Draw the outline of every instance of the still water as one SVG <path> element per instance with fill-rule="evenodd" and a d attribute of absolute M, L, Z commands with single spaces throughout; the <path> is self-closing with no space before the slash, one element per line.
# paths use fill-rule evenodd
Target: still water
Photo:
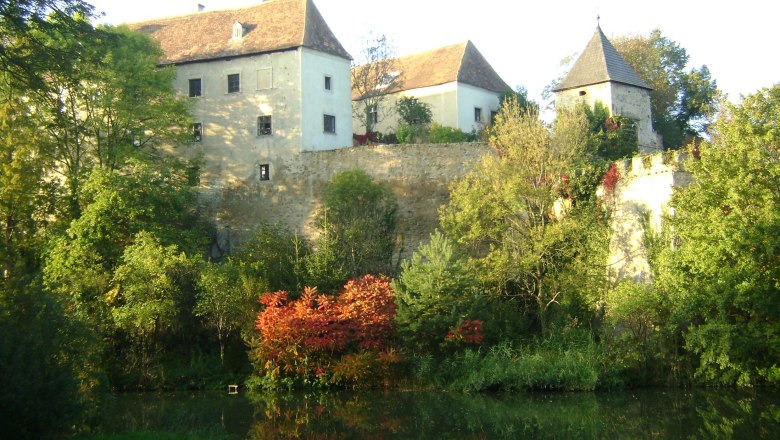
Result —
<path fill-rule="evenodd" d="M 283 439 L 288 438 L 344 439 L 419 439 L 613 438 L 780 438 L 780 391 L 739 392 L 731 390 L 679 390 L 653 389 L 605 393 L 462 394 L 446 392 L 338 392 L 253 396 L 211 392 L 114 395 L 108 404 L 107 416 L 97 432 L 102 435 L 143 431 L 153 437 L 164 434 L 171 438 Z"/>

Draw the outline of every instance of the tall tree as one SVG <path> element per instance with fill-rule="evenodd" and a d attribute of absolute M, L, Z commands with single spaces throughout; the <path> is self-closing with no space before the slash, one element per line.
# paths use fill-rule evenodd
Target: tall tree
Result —
<path fill-rule="evenodd" d="M 351 78 L 354 116 L 365 129 L 366 135 L 372 132 L 375 125 L 394 110 L 393 106 L 382 105 L 387 99 L 389 94 L 399 90 L 402 85 L 403 81 L 398 63 L 394 57 L 396 52 L 384 34 L 378 37 L 370 35 L 355 61 L 351 70 Z"/>
<path fill-rule="evenodd" d="M 662 135 L 665 149 L 676 149 L 696 138 L 700 138 L 716 111 L 720 93 L 706 65 L 688 70 L 689 55 L 686 50 L 677 43 L 663 36 L 660 30 L 656 29 L 646 36 L 631 36 L 619 37 L 611 40 L 615 47 L 637 73 L 653 90 L 651 94 L 653 123 L 655 131 Z"/>
<path fill-rule="evenodd" d="M 682 332 L 686 346 L 698 359 L 697 376 L 707 382 L 746 385 L 780 382 L 780 369 L 777 363 L 780 354 L 780 197 L 780 84 L 747 97 L 739 106 L 728 105 L 726 114 L 715 123 L 712 142 L 700 146 L 700 161 L 691 161 L 688 166 L 695 178 L 696 183 L 674 194 L 671 202 L 674 212 L 671 222 L 671 230 L 675 237 L 675 249 L 664 250 L 658 284 L 668 292 L 674 305 L 674 322 Z"/>
<path fill-rule="evenodd" d="M 393 195 L 387 188 L 373 181 L 371 177 L 362 170 L 356 169 L 335 175 L 324 190 L 323 210 L 319 218 L 321 231 L 332 241 L 336 256 L 351 277 L 357 277 L 367 274 L 391 273 L 393 270 L 391 262 L 395 244 L 395 232 L 397 204 Z"/>
<path fill-rule="evenodd" d="M 577 222 L 568 216 L 556 219 L 554 206 L 563 190 L 568 176 L 583 153 L 588 139 L 588 120 L 580 108 L 577 112 L 561 111 L 551 131 L 539 118 L 535 111 L 527 111 L 513 98 L 504 103 L 490 134 L 490 144 L 498 154 L 486 157 L 479 167 L 452 187 L 450 203 L 442 208 L 440 221 L 448 236 L 453 237 L 476 258 L 484 280 L 495 287 L 502 296 L 516 297 L 534 303 L 541 331 L 548 331 L 548 310 L 562 300 L 563 288 L 559 276 L 581 247 Z"/>

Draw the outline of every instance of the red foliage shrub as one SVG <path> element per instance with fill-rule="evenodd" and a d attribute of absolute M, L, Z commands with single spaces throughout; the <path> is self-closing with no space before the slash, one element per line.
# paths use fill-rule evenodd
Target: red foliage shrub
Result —
<path fill-rule="evenodd" d="M 259 301 L 266 307 L 258 315 L 255 326 L 262 336 L 255 353 L 259 369 L 273 376 L 284 375 L 302 378 L 326 378 L 334 372 L 334 365 L 339 366 L 339 381 L 346 379 L 359 380 L 365 376 L 356 371 L 363 371 L 364 362 L 356 362 L 355 359 L 384 359 L 376 354 L 365 357 L 366 352 L 385 350 L 394 331 L 395 302 L 389 278 L 367 275 L 361 278 L 349 281 L 337 297 L 318 294 L 316 288 L 305 288 L 302 296 L 296 300 L 290 300 L 286 291 L 264 294 Z"/>
<path fill-rule="evenodd" d="M 483 340 L 483 321 L 479 320 L 473 320 L 469 321 L 464 321 L 460 326 L 456 326 L 451 329 L 446 337 L 449 340 L 470 344 L 479 345 Z"/>
<path fill-rule="evenodd" d="M 617 168 L 615 163 L 612 163 L 609 169 L 603 177 L 602 182 L 603 187 L 606 193 L 613 193 L 618 182 L 620 177 L 620 174 Z"/>

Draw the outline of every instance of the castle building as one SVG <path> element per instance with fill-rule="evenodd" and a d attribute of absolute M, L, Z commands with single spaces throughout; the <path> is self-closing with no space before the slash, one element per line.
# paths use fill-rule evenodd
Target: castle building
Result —
<path fill-rule="evenodd" d="M 398 127 L 399 116 L 393 110 L 401 97 L 413 97 L 430 106 L 433 122 L 468 132 L 479 130 L 489 124 L 499 109 L 501 95 L 512 90 L 496 72 L 471 41 L 461 43 L 394 59 L 393 63 L 395 80 L 392 88 L 380 105 L 388 108 L 382 109 L 370 109 L 370 117 L 375 117 L 373 130 L 385 133 L 393 131 Z M 359 119 L 364 116 L 359 112 L 355 112 L 353 127 L 354 133 L 363 133 L 365 124 Z M 359 104 L 360 97 L 353 94 L 353 107 Z M 365 66 L 357 66 L 353 69 L 361 69 Z"/>
<path fill-rule="evenodd" d="M 330 150 L 352 145 L 350 64 L 351 57 L 336 38 L 311 0 L 271 0 L 247 8 L 197 13 L 133 24 L 132 28 L 149 34 L 159 42 L 164 54 L 160 64 L 176 66 L 175 88 L 192 101 L 195 120 L 191 128 L 194 142 L 188 154 L 203 157 L 203 176 L 205 187 L 226 188 L 231 181 L 250 179 L 271 180 L 285 159 L 302 152 Z"/>
<path fill-rule="evenodd" d="M 598 100 L 607 107 L 612 115 L 626 117 L 634 121 L 640 153 L 656 152 L 659 148 L 658 138 L 653 129 L 652 122 L 650 96 L 651 88 L 633 69 L 623 58 L 607 38 L 598 25 L 593 36 L 567 75 L 555 88 L 555 106 L 560 108 L 585 102 L 592 107 Z"/>

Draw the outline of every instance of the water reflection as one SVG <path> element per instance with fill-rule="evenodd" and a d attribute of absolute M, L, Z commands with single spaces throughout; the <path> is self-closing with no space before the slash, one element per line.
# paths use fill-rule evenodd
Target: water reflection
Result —
<path fill-rule="evenodd" d="M 305 438 L 330 439 L 439 438 L 475 439 L 514 438 L 776 438 L 780 432 L 780 394 L 772 390 L 749 393 L 719 390 L 640 390 L 631 392 L 609 393 L 508 394 L 470 395 L 442 392 L 353 392 L 299 393 L 284 395 L 231 396 L 206 393 L 119 396 L 113 426 L 104 432 L 146 431 L 183 433 L 192 436 L 210 438 L 292 439 Z"/>

